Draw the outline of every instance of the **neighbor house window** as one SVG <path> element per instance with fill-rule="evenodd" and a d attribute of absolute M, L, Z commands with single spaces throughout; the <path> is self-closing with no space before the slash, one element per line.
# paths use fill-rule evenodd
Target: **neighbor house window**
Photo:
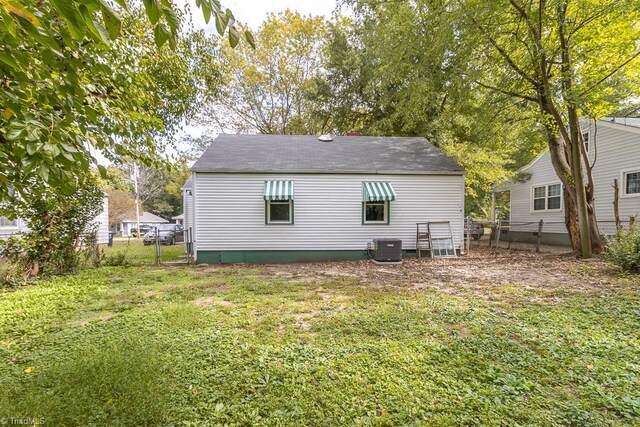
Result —
<path fill-rule="evenodd" d="M 13 227 L 14 228 L 18 226 L 18 219 L 10 220 L 8 218 L 0 216 L 0 227 L 12 228 Z"/>
<path fill-rule="evenodd" d="M 640 170 L 636 171 L 624 172 L 623 176 L 624 188 L 624 195 L 640 195 Z"/>
<path fill-rule="evenodd" d="M 396 194 L 390 182 L 363 182 L 362 224 L 389 224 L 390 220 L 390 202 L 396 200 Z"/>
<path fill-rule="evenodd" d="M 590 134 L 587 130 L 587 132 L 583 132 L 582 135 L 584 143 L 585 149 L 588 153 L 589 149 L 590 140 L 589 138 Z"/>
<path fill-rule="evenodd" d="M 294 224 L 294 185 L 293 181 L 265 181 L 264 191 L 265 209 L 265 224 Z"/>
<path fill-rule="evenodd" d="M 550 184 L 552 185 L 537 186 L 533 188 L 533 210 L 536 211 L 561 210 L 561 203 L 562 191 L 561 184 Z"/>

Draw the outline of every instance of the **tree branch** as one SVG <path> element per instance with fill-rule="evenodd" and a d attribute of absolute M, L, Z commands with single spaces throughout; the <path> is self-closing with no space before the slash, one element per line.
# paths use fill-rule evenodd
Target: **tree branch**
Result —
<path fill-rule="evenodd" d="M 509 96 L 515 97 L 532 102 L 538 103 L 538 99 L 530 96 L 515 92 L 506 90 L 493 86 L 489 85 L 477 80 L 473 81 L 480 86 Z"/>
<path fill-rule="evenodd" d="M 640 50 L 639 50 L 628 59 L 616 67 L 600 79 L 585 90 L 578 94 L 579 97 L 584 95 L 611 77 L 621 69 L 628 64 L 640 56 Z"/>

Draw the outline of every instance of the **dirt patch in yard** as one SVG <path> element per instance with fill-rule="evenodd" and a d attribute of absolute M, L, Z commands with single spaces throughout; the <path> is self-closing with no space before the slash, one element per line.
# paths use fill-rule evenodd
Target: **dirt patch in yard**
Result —
<path fill-rule="evenodd" d="M 209 306 L 214 305 L 222 307 L 232 308 L 235 307 L 235 304 L 231 302 L 217 298 L 214 296 L 203 296 L 205 297 L 200 297 L 194 300 L 193 299 L 193 304 L 200 307 L 205 306 Z"/>
<path fill-rule="evenodd" d="M 563 293 L 613 291 L 621 272 L 600 259 L 580 260 L 570 256 L 557 254 L 540 254 L 519 250 L 502 250 L 495 254 L 488 248 L 475 248 L 470 254 L 456 258 L 441 259 L 421 258 L 406 258 L 402 265 L 381 266 L 367 261 L 356 261 L 270 265 L 260 267 L 260 274 L 283 277 L 296 282 L 305 283 L 314 282 L 320 285 L 344 278 L 363 286 L 379 288 L 396 287 L 415 289 L 431 289 L 452 294 L 473 292 L 479 295 L 512 292 L 525 292 L 529 290 L 547 290 L 556 296 Z M 640 280 L 632 278 L 627 285 L 634 287 L 640 286 Z"/>

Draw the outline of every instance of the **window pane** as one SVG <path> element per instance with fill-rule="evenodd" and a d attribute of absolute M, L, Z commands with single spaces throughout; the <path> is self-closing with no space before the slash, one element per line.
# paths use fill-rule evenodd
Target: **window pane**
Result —
<path fill-rule="evenodd" d="M 272 222 L 276 221 L 289 222 L 290 220 L 290 209 L 289 202 L 285 203 L 280 203 L 270 202 L 270 214 L 269 221 Z"/>
<path fill-rule="evenodd" d="M 548 196 L 551 197 L 556 196 L 560 196 L 561 192 L 561 188 L 560 184 L 556 184 L 554 185 L 550 185 L 548 188 Z"/>
<path fill-rule="evenodd" d="M 589 132 L 584 132 L 583 134 L 582 132 L 583 139 L 585 143 L 588 143 L 589 141 Z"/>
<path fill-rule="evenodd" d="M 640 172 L 636 172 L 632 173 L 626 173 L 626 194 L 640 194 Z"/>
<path fill-rule="evenodd" d="M 544 187 L 535 187 L 534 190 L 534 198 L 543 198 L 545 197 L 545 193 L 546 187 L 542 186 Z"/>
<path fill-rule="evenodd" d="M 385 207 L 385 202 L 369 202 L 365 204 L 365 221 L 370 222 L 368 221 L 375 222 L 381 222 L 385 221 L 384 211 Z"/>
<path fill-rule="evenodd" d="M 561 200 L 560 196 L 557 196 L 553 197 L 549 197 L 548 200 L 548 209 L 560 209 L 561 204 Z"/>
<path fill-rule="evenodd" d="M 543 198 L 541 199 L 535 199 L 534 202 L 534 210 L 545 210 L 545 199 Z"/>

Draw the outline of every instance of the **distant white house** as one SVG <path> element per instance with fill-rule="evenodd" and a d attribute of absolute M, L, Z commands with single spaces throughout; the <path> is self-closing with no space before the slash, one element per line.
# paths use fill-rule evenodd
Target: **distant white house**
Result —
<path fill-rule="evenodd" d="M 154 214 L 150 212 L 144 212 L 140 214 L 139 223 L 141 224 L 139 225 L 154 226 L 165 223 L 169 223 L 169 221 Z M 123 219 L 120 223 L 116 228 L 115 232 L 120 233 L 124 236 L 129 236 L 136 227 L 137 223 L 135 216 Z"/>
<path fill-rule="evenodd" d="M 172 217 L 172 219 L 175 223 L 176 224 L 180 225 L 184 225 L 184 213 L 177 215 Z"/>
<path fill-rule="evenodd" d="M 640 118 L 609 118 L 601 119 L 596 123 L 585 121 L 581 124 L 589 159 L 593 165 L 594 191 L 594 202 L 597 220 L 602 223 L 600 232 L 611 232 L 614 219 L 613 201 L 614 197 L 614 179 L 618 179 L 619 191 L 619 210 L 621 220 L 626 221 L 631 216 L 640 214 Z M 545 150 L 529 164 L 520 169 L 518 182 L 510 182 L 506 187 L 510 194 L 510 220 L 515 223 L 544 221 L 542 241 L 547 243 L 570 244 L 564 221 L 564 205 L 562 184 L 552 165 L 549 153 Z M 513 235 L 522 239 L 533 238 L 532 232 L 522 232 L 519 237 L 517 232 Z"/>
<path fill-rule="evenodd" d="M 192 167 L 192 178 L 184 185 L 185 227 L 192 230 L 196 263 L 261 263 L 367 259 L 367 246 L 375 239 L 401 239 L 403 251 L 411 253 L 416 251 L 416 223 L 431 221 L 449 221 L 452 227 L 453 249 L 460 250 L 463 242 L 464 192 L 464 170 L 424 138 L 357 136 L 318 137 L 310 135 L 238 135 L 220 134 Z"/>
<path fill-rule="evenodd" d="M 109 212 L 109 198 L 108 194 L 104 193 L 101 212 L 98 214 L 92 222 L 92 224 L 97 224 L 97 239 L 99 244 L 107 244 L 109 236 L 109 226 L 108 222 Z M 10 220 L 4 217 L 0 217 L 0 239 L 3 239 L 20 232 L 28 230 L 26 223 L 21 218 Z"/>

